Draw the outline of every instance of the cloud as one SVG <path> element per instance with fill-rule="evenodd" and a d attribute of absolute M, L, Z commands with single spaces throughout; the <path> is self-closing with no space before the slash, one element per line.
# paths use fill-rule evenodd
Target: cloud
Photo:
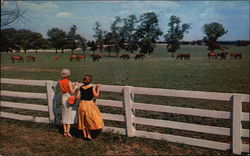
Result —
<path fill-rule="evenodd" d="M 180 6 L 180 4 L 176 2 L 170 1 L 137 1 L 133 2 L 133 1 L 131 2 L 127 2 L 122 4 L 122 8 L 131 9 L 135 9 L 135 10 L 139 9 L 152 8 L 161 8 L 165 9 L 172 8 L 176 8 Z"/>
<path fill-rule="evenodd" d="M 198 15 L 198 19 L 200 22 L 211 21 L 223 21 L 228 19 L 229 17 L 229 15 L 225 15 L 225 13 L 220 13 L 216 8 L 206 7 L 208 8 L 204 9 L 204 11 L 200 13 L 199 17 Z"/>
<path fill-rule="evenodd" d="M 130 14 L 130 11 L 128 10 L 122 10 L 118 12 L 118 14 L 125 15 L 126 15 Z"/>
<path fill-rule="evenodd" d="M 37 3 L 33 3 L 24 1 L 24 2 L 22 1 L 20 2 L 19 2 L 24 8 L 29 9 L 35 11 L 42 12 L 46 12 L 46 13 L 50 12 L 54 12 L 58 10 L 59 9 L 58 5 L 54 4 L 53 2 Z"/>
<path fill-rule="evenodd" d="M 97 21 L 106 22 L 104 23 L 114 21 L 115 17 L 111 16 L 83 16 L 79 19 L 84 20 L 86 20 L 95 22 Z"/>
<path fill-rule="evenodd" d="M 137 15 L 147 12 L 152 12 L 152 11 L 156 13 L 164 10 L 165 14 L 166 13 L 172 10 L 172 9 L 176 9 L 180 7 L 181 6 L 179 3 L 171 1 L 130 1 L 132 2 L 121 3 L 121 10 L 118 14 L 122 16 L 126 16 L 132 14 L 139 14 Z"/>
<path fill-rule="evenodd" d="M 66 18 L 72 16 L 72 14 L 68 12 L 61 12 L 56 14 L 58 15 L 56 16 Z"/>

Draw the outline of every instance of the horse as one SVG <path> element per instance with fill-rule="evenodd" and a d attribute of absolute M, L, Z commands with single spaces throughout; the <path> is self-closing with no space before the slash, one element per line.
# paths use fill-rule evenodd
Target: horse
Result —
<path fill-rule="evenodd" d="M 145 56 L 145 54 L 138 54 L 135 56 L 135 60 L 140 59 L 138 60 L 142 59 L 142 61 Z"/>
<path fill-rule="evenodd" d="M 126 60 L 130 59 L 130 55 L 128 54 L 124 54 L 120 56 L 120 60 L 122 57 L 123 61 L 125 59 L 128 59 Z"/>
<path fill-rule="evenodd" d="M 230 55 L 230 59 L 234 58 L 235 59 L 242 59 L 242 55 L 239 53 L 231 53 Z"/>
<path fill-rule="evenodd" d="M 99 61 L 100 58 L 101 60 L 102 56 L 99 54 L 92 54 L 91 57 L 92 57 L 94 62 Z"/>
<path fill-rule="evenodd" d="M 217 53 L 216 58 L 218 59 L 220 56 L 220 59 L 226 59 L 226 57 L 228 53 L 227 52 L 223 52 L 221 53 Z"/>
<path fill-rule="evenodd" d="M 190 59 L 190 54 L 186 53 L 188 54 L 178 54 L 176 58 L 177 59 Z"/>
<path fill-rule="evenodd" d="M 72 55 L 70 56 L 69 57 L 69 61 L 78 60 L 78 55 Z"/>
<path fill-rule="evenodd" d="M 78 55 L 77 57 L 77 61 L 84 60 L 85 63 L 85 60 L 86 56 L 84 55 Z"/>
<path fill-rule="evenodd" d="M 53 57 L 54 61 L 58 61 L 59 60 L 59 56 L 55 56 Z"/>
<path fill-rule="evenodd" d="M 11 59 L 14 64 L 16 59 L 18 62 L 22 61 L 20 62 L 24 62 L 24 60 L 22 56 L 18 55 L 15 55 L 11 56 Z"/>
<path fill-rule="evenodd" d="M 36 60 L 34 56 L 26 56 L 28 64 L 30 62 L 36 62 Z"/>
<path fill-rule="evenodd" d="M 211 58 L 216 58 L 216 53 L 212 52 L 210 52 L 209 54 L 208 52 L 208 56 L 209 60 Z"/>

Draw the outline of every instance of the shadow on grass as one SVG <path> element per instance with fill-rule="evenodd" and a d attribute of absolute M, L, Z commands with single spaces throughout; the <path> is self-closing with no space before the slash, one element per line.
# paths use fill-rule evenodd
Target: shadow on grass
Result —
<path fill-rule="evenodd" d="M 89 141 L 91 141 L 87 138 L 85 138 L 84 139 L 83 134 L 82 130 L 79 130 L 77 127 L 77 125 L 73 125 L 72 127 L 71 125 L 70 134 L 73 136 L 71 137 L 79 138 Z M 91 136 L 92 139 L 96 139 L 99 135 L 101 133 L 102 129 L 97 129 L 99 130 L 93 130 L 90 132 Z M 62 125 L 55 125 L 55 126 L 60 134 L 63 135 L 64 132 L 63 127 Z"/>

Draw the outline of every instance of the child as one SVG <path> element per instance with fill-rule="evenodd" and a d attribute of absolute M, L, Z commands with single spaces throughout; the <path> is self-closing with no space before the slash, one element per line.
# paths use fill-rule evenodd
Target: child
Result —
<path fill-rule="evenodd" d="M 79 98 L 80 102 L 78 110 L 78 128 L 83 131 L 83 134 L 84 138 L 92 140 L 93 139 L 99 134 L 104 126 L 103 120 L 101 116 L 100 112 L 94 101 L 94 98 L 98 98 L 99 96 L 100 85 L 98 84 L 94 89 L 94 86 L 90 84 L 92 81 L 92 76 L 90 75 L 84 75 L 83 80 L 83 84 L 80 88 L 77 94 L 77 98 Z M 95 136 L 91 135 L 92 132 L 96 132 Z"/>
<path fill-rule="evenodd" d="M 67 137 L 72 137 L 70 133 L 70 124 L 78 123 L 77 122 L 77 113 L 76 108 L 68 103 L 68 98 L 71 94 L 75 94 L 74 93 L 77 88 L 77 83 L 72 83 L 68 78 L 71 74 L 69 69 L 62 69 L 61 74 L 62 79 L 58 80 L 59 86 L 62 93 L 62 121 L 64 132 L 64 136 Z M 76 110 L 73 110 L 74 109 Z"/>

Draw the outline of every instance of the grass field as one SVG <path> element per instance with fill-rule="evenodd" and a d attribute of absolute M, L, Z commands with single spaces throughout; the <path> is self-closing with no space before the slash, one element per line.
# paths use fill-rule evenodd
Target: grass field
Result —
<path fill-rule="evenodd" d="M 21 55 L 32 55 L 36 57 L 38 63 L 12 63 L 10 59 L 10 54 L 1 54 L 1 77 L 8 78 L 33 79 L 42 79 L 55 80 L 59 79 L 59 71 L 63 68 L 70 68 L 72 72 L 71 80 L 81 82 L 83 74 L 92 74 L 94 77 L 94 82 L 97 83 L 109 85 L 127 85 L 145 87 L 161 88 L 204 91 L 225 92 L 230 92 L 249 93 L 249 73 L 250 47 L 231 47 L 227 52 L 240 52 L 243 56 L 243 60 L 209 60 L 207 57 L 207 51 L 205 46 L 183 46 L 178 53 L 191 53 L 191 60 L 176 60 L 175 58 L 171 58 L 170 53 L 167 53 L 165 47 L 159 46 L 150 58 L 146 58 L 142 61 L 135 61 L 134 59 L 126 60 L 120 60 L 119 57 L 105 57 L 99 62 L 93 62 L 89 56 L 87 57 L 86 62 L 69 62 L 68 56 L 72 53 L 69 52 L 64 54 L 58 53 L 57 55 L 60 57 L 58 62 L 54 62 L 53 57 L 57 54 L 53 53 L 27 53 Z"/>
<path fill-rule="evenodd" d="M 81 82 L 83 74 L 91 74 L 94 78 L 94 83 L 98 83 L 108 85 L 124 85 L 155 88 L 160 88 L 184 90 L 206 91 L 232 93 L 242 93 L 249 94 L 250 78 L 250 46 L 244 47 L 228 46 L 231 48 L 226 52 L 240 52 L 243 56 L 243 60 L 232 60 L 234 59 L 221 60 L 207 59 L 207 51 L 205 46 L 196 46 L 186 45 L 181 47 L 178 53 L 191 53 L 191 60 L 178 60 L 171 58 L 171 54 L 166 52 L 165 46 L 158 46 L 153 54 L 142 61 L 128 60 L 122 60 L 117 57 L 104 57 L 98 62 L 93 62 L 89 55 L 87 57 L 85 62 L 69 62 L 70 52 L 60 53 L 56 54 L 52 52 L 44 53 L 20 53 L 24 56 L 32 55 L 36 57 L 37 63 L 12 63 L 10 59 L 11 54 L 1 53 L 1 78 L 7 78 L 29 79 L 44 80 L 58 80 L 60 77 L 59 73 L 62 68 L 69 68 L 72 72 L 71 80 Z M 57 128 L 39 124 L 12 121 L 3 119 L 1 122 L 3 129 L 1 129 L 1 152 L 7 155 L 14 155 L 23 150 L 20 155 L 31 155 L 35 153 L 52 154 L 52 153 L 69 155 L 70 153 L 83 154 L 157 154 L 181 154 L 185 155 L 192 154 L 206 154 L 210 155 L 225 154 L 229 154 L 225 152 L 171 143 L 164 141 L 158 141 L 139 138 L 129 138 L 114 134 L 104 133 L 94 142 L 84 142 L 77 138 L 66 140 L 62 138 Z M 155 104 L 216 110 L 231 111 L 231 105 L 227 102 L 223 102 L 204 100 L 196 100 L 183 98 L 157 97 L 139 95 L 135 95 L 135 101 Z M 197 117 L 190 117 L 183 115 L 140 111 L 136 111 L 136 116 L 192 123 L 230 127 L 231 121 L 213 119 Z M 137 125 L 138 129 L 153 131 L 192 137 L 228 142 L 232 139 L 228 137 L 220 137 L 216 135 L 207 135 L 199 133 L 191 133 L 187 131 L 174 130 L 170 129 L 163 129 L 147 126 Z M 45 92 L 45 88 L 37 87 L 5 85 L 1 85 L 1 90 L 11 90 L 41 92 Z M 29 103 L 46 104 L 46 100 L 41 100 L 13 99 L 5 97 L 0 97 L 6 101 L 15 101 Z M 121 100 L 122 96 L 119 94 L 102 92 L 100 98 L 109 99 Z M 118 114 L 124 113 L 122 109 L 117 109 L 104 107 L 100 107 L 102 112 L 106 112 Z M 24 114 L 32 114 L 37 115 L 37 112 L 23 111 L 1 108 L 3 110 Z M 117 127 L 125 127 L 124 123 L 105 121 L 105 125 L 114 125 Z M 249 103 L 243 103 L 243 111 L 250 112 Z M 244 128 L 250 128 L 249 121 L 242 124 Z M 60 60 L 56 63 L 52 57 L 58 55 Z M 39 112 L 39 116 L 47 116 L 46 113 Z M 49 140 L 56 140 L 58 145 Z M 93 52 L 87 51 L 87 54 L 91 54 Z M 82 53 L 78 50 L 76 53 Z M 35 140 L 28 140 L 31 138 Z"/>

